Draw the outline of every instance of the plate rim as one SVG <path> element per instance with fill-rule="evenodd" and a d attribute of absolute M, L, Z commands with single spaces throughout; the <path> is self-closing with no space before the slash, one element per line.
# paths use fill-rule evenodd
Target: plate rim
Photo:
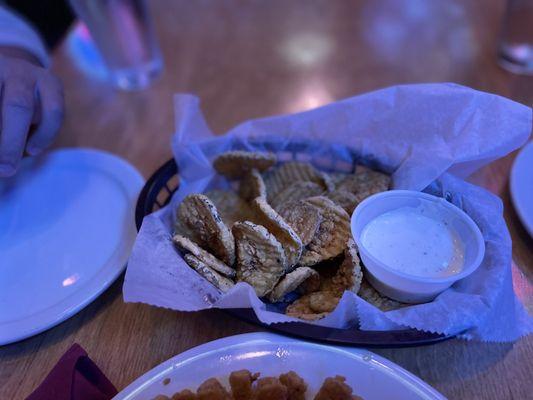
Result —
<path fill-rule="evenodd" d="M 446 397 L 420 378 L 397 364 L 383 357 L 363 348 L 336 346 L 301 340 L 268 332 L 254 332 L 229 336 L 207 342 L 191 348 L 168 359 L 143 374 L 128 385 L 115 395 L 111 400 L 135 400 L 135 396 L 145 389 L 161 379 L 178 365 L 210 352 L 218 351 L 253 343 L 284 345 L 288 344 L 344 354 L 348 356 L 361 358 L 370 356 L 376 364 L 376 368 L 382 369 L 383 373 L 393 371 L 396 376 L 410 386 L 416 388 L 429 399 L 446 400 Z"/>
<path fill-rule="evenodd" d="M 130 252 L 126 249 L 127 245 L 124 240 L 112 255 L 106 268 L 98 270 L 94 276 L 76 291 L 45 309 L 16 320 L 0 323 L 0 346 L 12 344 L 36 335 L 54 327 L 71 317 L 83 309 L 103 293 L 120 275 L 125 269 Z M 131 164 L 126 160 L 107 151 L 93 148 L 87 148 L 65 147 L 52 150 L 40 157 L 51 157 L 54 163 L 57 158 L 61 161 L 68 161 L 75 157 L 82 160 L 83 165 L 96 165 L 108 172 L 121 183 L 123 188 L 130 199 L 133 210 L 145 180 L 141 173 Z M 132 223 L 131 228 L 130 248 L 132 245 L 136 235 L 135 227 Z M 116 267 L 109 266 L 117 259 Z M 46 315 L 52 313 L 51 317 Z M 61 311 L 56 311 L 58 307 Z"/>
<path fill-rule="evenodd" d="M 511 169 L 509 184 L 511 199 L 514 208 L 523 226 L 532 239 L 533 237 L 533 215 L 528 219 L 524 213 L 521 204 L 520 196 L 517 195 L 518 175 L 520 173 L 522 164 L 526 156 L 526 153 L 531 152 L 532 158 L 533 160 L 533 140 L 531 140 L 521 148 L 513 162 Z"/>

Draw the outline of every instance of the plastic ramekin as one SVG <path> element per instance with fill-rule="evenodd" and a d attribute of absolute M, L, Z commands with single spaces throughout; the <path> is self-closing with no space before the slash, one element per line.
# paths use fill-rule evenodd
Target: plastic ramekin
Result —
<path fill-rule="evenodd" d="M 357 206 L 351 218 L 351 229 L 353 237 L 359 249 L 360 256 L 365 268 L 366 278 L 378 291 L 390 298 L 407 303 L 420 303 L 430 301 L 457 281 L 469 276 L 478 268 L 484 258 L 485 246 L 483 237 L 477 225 L 464 211 L 442 198 L 421 192 L 405 190 L 391 190 L 368 197 Z M 456 231 L 465 248 L 465 253 L 463 269 L 456 274 L 444 277 L 421 277 L 398 271 L 385 264 L 369 253 L 361 241 L 361 234 L 366 225 L 379 216 L 387 212 L 403 207 L 416 207 L 427 201 L 437 207 L 450 227 Z"/>

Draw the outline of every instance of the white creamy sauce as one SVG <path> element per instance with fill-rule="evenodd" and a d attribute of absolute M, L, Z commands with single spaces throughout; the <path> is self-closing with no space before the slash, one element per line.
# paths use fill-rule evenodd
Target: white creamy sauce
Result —
<path fill-rule="evenodd" d="M 464 245 L 455 230 L 447 224 L 437 208 L 426 205 L 415 207 L 402 207 L 379 216 L 366 225 L 361 234 L 361 241 L 371 255 L 393 269 L 412 275 L 423 277 L 443 277 L 456 274 L 462 270 L 464 262 Z"/>

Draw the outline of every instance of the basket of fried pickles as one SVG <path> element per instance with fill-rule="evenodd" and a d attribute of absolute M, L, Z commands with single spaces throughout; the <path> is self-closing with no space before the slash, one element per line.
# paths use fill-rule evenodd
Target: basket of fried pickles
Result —
<path fill-rule="evenodd" d="M 212 161 L 215 171 L 233 183 L 232 188 L 225 190 L 218 189 L 187 195 L 176 209 L 173 242 L 189 266 L 224 294 L 241 281 L 252 286 L 257 296 L 269 303 L 283 304 L 282 308 L 288 316 L 310 321 L 319 320 L 334 310 L 345 291 L 350 291 L 384 311 L 398 308 L 404 305 L 379 294 L 365 281 L 357 249 L 350 232 L 350 217 L 356 206 L 367 197 L 390 188 L 391 180 L 389 175 L 362 165 L 356 165 L 352 172 L 323 172 L 309 163 L 296 161 L 279 162 L 275 153 L 243 151 L 223 152 Z"/>

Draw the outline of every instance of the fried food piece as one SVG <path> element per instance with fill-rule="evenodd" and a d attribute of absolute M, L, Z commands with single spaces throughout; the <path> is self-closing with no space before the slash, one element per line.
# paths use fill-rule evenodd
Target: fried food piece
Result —
<path fill-rule="evenodd" d="M 350 239 L 344 252 L 345 256 L 344 260 L 337 273 L 333 278 L 333 283 L 357 294 L 360 288 L 363 276 L 362 269 L 357 247 L 353 239 Z"/>
<path fill-rule="evenodd" d="M 326 281 L 321 289 L 327 291 L 336 292 L 341 297 L 344 291 L 347 290 L 357 294 L 359 291 L 363 277 L 363 274 L 360 261 L 358 254 L 356 245 L 352 238 L 347 241 L 347 246 L 344 252 L 344 259 L 336 273 L 330 280 Z"/>
<path fill-rule="evenodd" d="M 307 181 L 319 184 L 324 190 L 328 190 L 330 180 L 321 172 L 308 163 L 298 162 L 288 162 L 271 171 L 265 175 L 265 182 L 268 194 L 271 199 L 284 189 L 296 182 L 301 181 Z"/>
<path fill-rule="evenodd" d="M 253 286 L 256 292 L 259 297 L 266 295 L 272 290 L 280 278 L 285 273 L 287 263 L 284 250 L 282 246 L 275 236 L 269 232 L 266 228 L 248 221 L 243 222 L 238 222 L 233 225 L 232 229 L 236 239 L 237 255 L 237 281 L 241 281 L 246 282 Z"/>
<path fill-rule="evenodd" d="M 232 395 L 223 387 L 217 379 L 211 378 L 202 383 L 195 394 L 189 390 L 183 390 L 173 395 L 171 400 L 296 400 L 305 400 L 305 395 L 307 391 L 307 384 L 298 374 L 293 371 L 279 375 L 279 378 L 273 377 L 266 377 L 258 380 L 259 373 L 252 374 L 248 369 L 232 372 L 229 378 Z M 338 375 L 326 379 L 314 399 L 323 400 L 363 400 L 359 397 L 352 394 L 352 390 L 346 383 L 346 378 Z M 169 400 L 168 396 L 160 395 L 153 400 Z M 253 383 L 257 380 L 255 387 Z"/>
<path fill-rule="evenodd" d="M 301 240 L 304 246 L 308 245 L 314 237 L 323 219 L 320 210 L 316 207 L 303 201 L 293 202 L 287 203 L 279 209 L 279 214 L 296 233 Z"/>
<path fill-rule="evenodd" d="M 329 174 L 321 171 L 320 173 L 322 177 L 323 184 L 325 187 L 327 192 L 331 192 L 331 191 L 335 190 L 335 184 L 333 180 Z"/>
<path fill-rule="evenodd" d="M 200 194 L 191 194 L 186 197 L 179 206 L 178 211 L 178 217 L 181 223 L 193 233 L 192 239 L 196 242 L 203 248 L 208 249 L 218 258 L 229 265 L 233 265 L 235 260 L 235 243 L 232 233 L 222 220 L 213 202 L 207 196 Z"/>
<path fill-rule="evenodd" d="M 325 313 L 317 313 L 310 309 L 308 305 L 304 302 L 300 301 L 300 298 L 287 307 L 285 314 L 292 317 L 307 321 L 315 321 L 323 318 L 329 313 L 323 312 Z"/>
<path fill-rule="evenodd" d="M 299 375 L 293 371 L 287 372 L 289 373 L 279 375 L 279 379 L 282 384 L 287 387 L 288 391 L 288 400 L 305 400 L 305 394 L 307 390 L 307 385 L 303 379 Z"/>
<path fill-rule="evenodd" d="M 258 379 L 254 394 L 254 400 L 288 400 L 288 388 L 281 383 L 279 379 L 272 377 L 264 377 L 266 378 Z"/>
<path fill-rule="evenodd" d="M 321 195 L 324 191 L 324 186 L 315 182 L 309 181 L 297 181 L 287 186 L 273 197 L 271 203 L 274 209 L 278 210 L 286 204 L 292 202 L 306 199 L 310 197 Z"/>
<path fill-rule="evenodd" d="M 365 280 L 363 280 L 358 294 L 359 297 L 376 307 L 382 311 L 389 311 L 401 308 L 406 306 L 409 304 L 402 303 L 389 298 L 381 294 L 375 289 Z"/>
<path fill-rule="evenodd" d="M 339 172 L 333 172 L 329 173 L 330 180 L 331 180 L 335 187 L 335 189 L 339 187 L 337 186 L 349 175 L 351 175 L 349 173 Z"/>
<path fill-rule="evenodd" d="M 347 213 L 351 215 L 356 207 L 359 203 L 358 197 L 354 194 L 345 190 L 341 189 L 337 189 L 329 193 L 328 192 L 326 196 L 336 204 L 342 207 Z"/>
<path fill-rule="evenodd" d="M 268 297 L 271 302 L 277 302 L 282 300 L 285 295 L 293 291 L 297 288 L 308 279 L 309 279 L 315 276 L 319 276 L 317 272 L 311 268 L 305 267 L 298 267 L 293 271 L 285 275 L 274 288 Z"/>
<path fill-rule="evenodd" d="M 182 236 L 189 237 L 194 237 L 194 233 L 186 226 L 181 222 L 179 218 L 176 218 L 174 225 L 174 234 L 178 234 Z"/>
<path fill-rule="evenodd" d="M 238 178 L 244 176 L 245 174 L 253 169 L 260 171 L 265 171 L 276 163 L 277 157 L 272 153 L 253 152 L 245 151 L 229 151 L 218 156 L 213 162 L 213 166 L 217 172 L 229 178 Z"/>
<path fill-rule="evenodd" d="M 287 263 L 287 270 L 298 263 L 302 254 L 303 246 L 302 241 L 296 233 L 278 213 L 267 203 L 266 199 L 257 196 L 252 202 L 252 207 L 255 212 L 258 223 L 267 228 L 276 238 L 280 242 L 284 249 Z"/>
<path fill-rule="evenodd" d="M 338 376 L 327 378 L 326 379 L 313 400 L 364 400 L 358 396 L 352 394 L 353 392 L 352 388 L 345 383 L 346 377 Z"/>
<path fill-rule="evenodd" d="M 327 313 L 317 314 L 310 308 L 308 296 L 304 295 L 288 305 L 285 311 L 286 315 L 304 320 L 317 320 L 324 317 Z"/>
<path fill-rule="evenodd" d="M 249 171 L 240 182 L 239 189 L 239 194 L 244 200 L 250 201 L 257 197 L 267 198 L 267 191 L 265 183 L 262 176 L 258 170 L 254 169 Z"/>
<path fill-rule="evenodd" d="M 336 273 L 331 277 L 323 280 L 320 290 L 309 293 L 301 297 L 287 307 L 286 314 L 303 319 L 316 319 L 321 317 L 334 310 L 343 294 L 345 290 L 349 290 L 355 293 L 359 291 L 363 275 L 355 243 L 350 238 L 344 251 L 345 256 L 343 261 Z"/>
<path fill-rule="evenodd" d="M 191 254 L 208 267 L 230 278 L 234 278 L 236 274 L 235 270 L 227 265 L 186 237 L 179 235 L 174 235 L 173 239 L 172 237 L 173 242 L 181 251 L 186 252 Z"/>
<path fill-rule="evenodd" d="M 319 273 L 315 274 L 317 275 L 312 275 L 298 286 L 297 291 L 301 294 L 307 294 L 319 291 L 321 286 L 322 279 Z M 302 268 L 307 268 L 305 267 L 299 267 Z"/>
<path fill-rule="evenodd" d="M 330 292 L 326 291 L 320 291 L 307 295 L 308 299 L 309 307 L 316 313 L 329 313 L 333 311 L 337 305 L 340 299 L 337 293 Z"/>
<path fill-rule="evenodd" d="M 231 396 L 226 389 L 222 386 L 218 380 L 214 378 L 210 378 L 204 382 L 200 385 L 197 391 L 197 400 L 232 400 Z"/>
<path fill-rule="evenodd" d="M 191 391 L 187 389 L 186 389 L 174 394 L 171 399 L 172 400 L 197 400 L 197 398 L 196 394 Z"/>
<path fill-rule="evenodd" d="M 164 395 L 159 395 L 157 396 L 153 399 L 151 400 L 170 400 L 169 397 L 168 397 Z"/>
<path fill-rule="evenodd" d="M 358 165 L 354 174 L 348 176 L 338 185 L 338 189 L 350 192 L 356 195 L 359 202 L 360 202 L 370 195 L 388 190 L 390 186 L 391 182 L 390 176 L 381 172 L 373 170 L 367 167 L 360 165 Z"/>
<path fill-rule="evenodd" d="M 230 384 L 232 393 L 234 400 L 251 400 L 253 395 L 253 390 L 252 385 L 255 380 L 259 377 L 259 373 L 252 374 L 249 370 L 239 370 L 231 373 L 229 379 Z"/>
<path fill-rule="evenodd" d="M 191 254 L 186 254 L 184 257 L 189 266 L 190 266 L 208 281 L 224 293 L 230 290 L 234 286 L 234 282 L 218 273 L 213 269 L 204 263 L 199 259 Z"/>
<path fill-rule="evenodd" d="M 302 296 L 287 307 L 286 311 L 286 315 L 305 320 L 316 320 L 322 318 L 335 309 L 340 298 L 337 294 L 325 291 L 319 291 Z"/>
<path fill-rule="evenodd" d="M 326 316 L 327 312 L 318 313 L 311 308 L 311 301 L 310 297 L 312 293 L 310 293 L 299 298 L 292 302 L 287 308 L 285 312 L 288 316 L 312 321 L 318 319 L 322 318 Z"/>
<path fill-rule="evenodd" d="M 321 212 L 322 220 L 316 234 L 303 253 L 300 262 L 300 266 L 311 266 L 325 260 L 333 258 L 341 254 L 350 235 L 350 217 L 343 208 L 337 205 L 327 198 L 322 196 L 318 196 L 306 200 L 306 202 L 318 208 Z"/>
<path fill-rule="evenodd" d="M 235 192 L 230 190 L 220 190 L 217 189 L 204 193 L 215 205 L 220 215 L 226 226 L 231 227 L 234 222 L 249 220 L 253 217 L 253 213 L 248 203 Z"/>

